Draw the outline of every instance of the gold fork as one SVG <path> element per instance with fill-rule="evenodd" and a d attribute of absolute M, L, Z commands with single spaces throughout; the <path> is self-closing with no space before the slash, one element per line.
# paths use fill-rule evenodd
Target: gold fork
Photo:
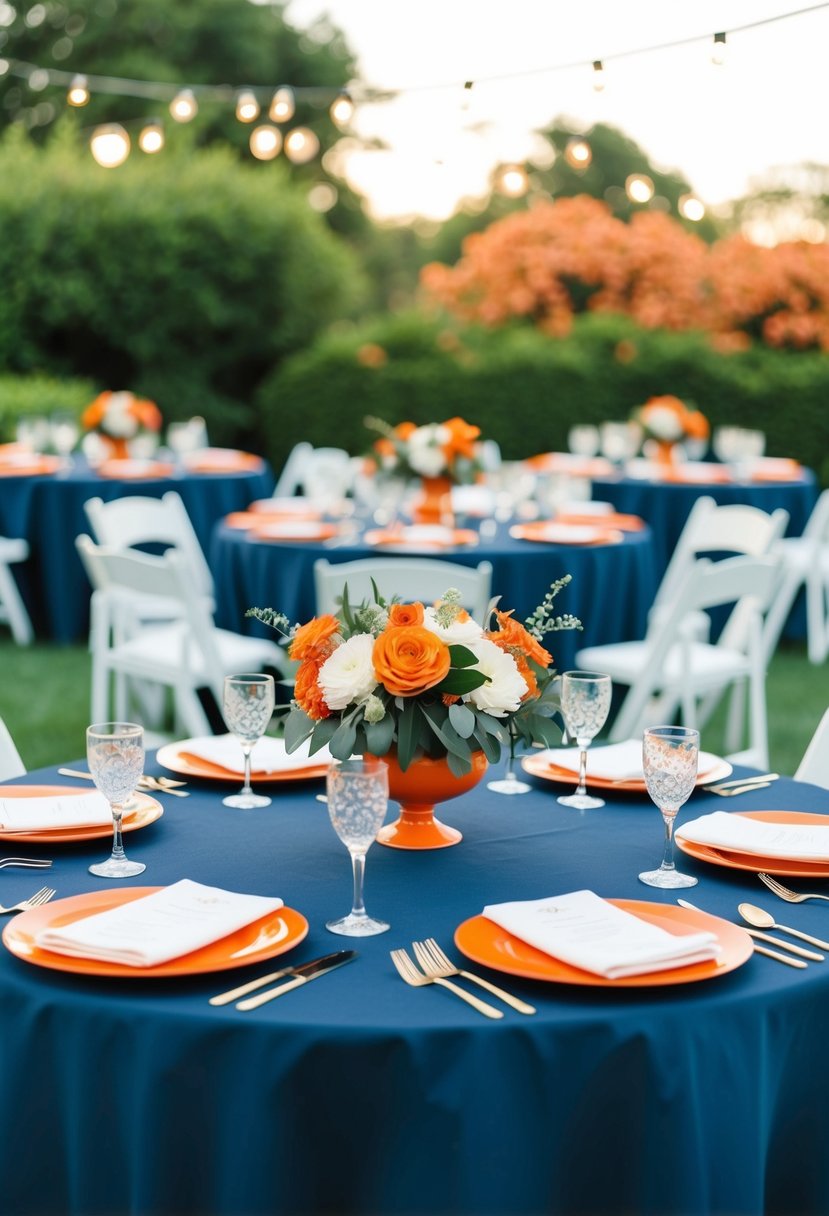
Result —
<path fill-rule="evenodd" d="M 0 913 L 6 914 L 21 911 L 26 911 L 44 904 L 50 901 L 57 891 L 44 887 L 27 899 L 8 907 L 0 906 Z"/>
<path fill-rule="evenodd" d="M 829 896 L 815 893 L 797 893 L 784 886 L 771 876 L 765 873 L 759 872 L 758 877 L 766 886 L 770 890 L 780 898 L 787 902 L 794 903 L 800 903 L 812 899 L 824 900 L 829 901 Z"/>
<path fill-rule="evenodd" d="M 426 976 L 418 969 L 404 949 L 390 951 L 393 964 L 404 981 L 412 986 L 417 987 L 433 984 L 437 984 L 448 989 L 472 1006 L 479 1012 L 490 1018 L 499 1019 L 504 1016 L 502 1011 L 494 1008 L 465 991 L 457 985 L 444 978 Z"/>
<path fill-rule="evenodd" d="M 418 962 L 426 975 L 436 979 L 456 975 L 474 982 L 521 1013 L 529 1015 L 536 1012 L 535 1007 L 512 995 L 483 978 L 454 965 L 435 940 L 430 938 L 420 942 L 413 942 L 412 945 Z"/>

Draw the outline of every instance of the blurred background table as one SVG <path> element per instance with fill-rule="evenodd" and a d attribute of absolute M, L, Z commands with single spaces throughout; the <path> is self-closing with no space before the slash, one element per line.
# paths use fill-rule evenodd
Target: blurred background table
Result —
<path fill-rule="evenodd" d="M 571 613 L 582 620 L 585 632 L 560 632 L 548 638 L 558 670 L 572 666 L 576 650 L 582 646 L 641 637 L 657 585 L 657 568 L 650 529 L 622 534 L 622 540 L 614 544 L 582 545 L 538 543 L 511 538 L 508 525 L 499 525 L 496 536 L 471 546 L 426 553 L 409 547 L 406 554 L 441 558 L 471 567 L 486 559 L 493 565 L 492 589 L 504 609 L 514 608 L 516 619 L 523 620 L 541 603 L 552 582 L 569 573 L 574 577 L 556 600 L 556 613 Z M 259 622 L 245 619 L 245 611 L 251 606 L 270 607 L 285 613 L 292 622 L 304 622 L 315 613 L 313 566 L 318 557 L 336 563 L 381 555 L 389 550 L 369 546 L 358 536 L 344 543 L 338 538 L 336 544 L 256 540 L 245 531 L 220 524 L 215 528 L 209 556 L 217 587 L 217 623 L 224 628 L 255 633 L 263 629 Z"/>
<path fill-rule="evenodd" d="M 180 493 L 203 548 L 207 553 L 214 524 L 228 512 L 245 508 L 252 500 L 270 495 L 275 477 L 265 460 L 239 471 L 195 472 L 176 464 L 163 476 L 121 478 L 101 475 L 81 459 L 75 459 L 67 468 L 47 476 L 0 476 L 0 535 L 25 538 L 30 546 L 30 559 L 16 570 L 37 636 L 65 643 L 86 638 L 90 587 L 75 548 L 75 537 L 90 530 L 83 503 L 94 496 L 108 500 L 126 495 L 160 497 L 170 489 Z"/>

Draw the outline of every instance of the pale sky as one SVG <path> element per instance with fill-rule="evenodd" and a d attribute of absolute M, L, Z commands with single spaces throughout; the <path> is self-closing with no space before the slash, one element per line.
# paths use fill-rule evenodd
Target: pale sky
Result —
<path fill-rule="evenodd" d="M 525 162 L 533 153 L 532 132 L 562 115 L 588 126 L 597 121 L 611 123 L 636 141 L 658 166 L 682 170 L 697 195 L 710 205 L 743 195 L 770 168 L 808 161 L 829 165 L 829 123 L 826 94 L 829 7 L 740 33 L 728 33 L 726 66 L 716 69 L 709 60 L 715 33 L 809 6 L 807 0 L 697 0 L 688 6 L 661 0 L 354 0 L 290 0 L 286 17 L 301 29 L 324 12 L 343 30 L 358 59 L 363 83 L 402 91 L 396 102 L 358 108 L 353 125 L 362 137 L 380 136 L 394 151 L 354 154 L 348 162 L 348 179 L 370 196 L 377 217 L 419 214 L 445 219 L 464 195 L 484 195 L 492 168 L 500 161 Z M 639 54 L 613 62 L 612 55 L 698 35 L 704 41 L 686 47 Z M 605 90 L 594 92 L 590 63 L 605 59 Z M 572 62 L 587 65 L 567 70 L 546 70 Z M 471 92 L 462 88 L 467 79 L 475 82 Z"/>

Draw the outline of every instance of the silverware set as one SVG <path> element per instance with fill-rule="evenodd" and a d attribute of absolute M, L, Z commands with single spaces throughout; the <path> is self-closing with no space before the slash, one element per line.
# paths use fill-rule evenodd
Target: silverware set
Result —
<path fill-rule="evenodd" d="M 38 907 L 50 901 L 56 893 L 56 890 L 45 887 L 35 893 L 27 899 L 8 907 L 0 906 L 0 914 L 7 914 L 17 912 L 28 911 L 33 908 Z"/>
<path fill-rule="evenodd" d="M 777 923 L 772 915 L 764 910 L 746 902 L 742 902 L 737 906 L 742 921 L 753 927 L 744 929 L 755 942 L 753 951 L 790 966 L 801 969 L 807 967 L 809 961 L 816 962 L 825 961 L 825 955 L 802 947 L 766 933 L 764 929 L 772 929 L 795 937 L 829 951 L 829 942 L 825 941 L 784 925 Z M 682 907 L 696 911 L 704 911 L 693 904 L 681 898 L 676 901 Z M 776 948 L 770 950 L 766 946 L 756 944 L 758 940 Z"/>
<path fill-rule="evenodd" d="M 450 980 L 448 976 L 458 976 L 474 982 L 517 1011 L 527 1015 L 535 1014 L 535 1008 L 479 976 L 455 966 L 433 938 L 420 942 L 413 942 L 412 946 L 420 968 L 415 963 L 404 948 L 390 951 L 393 964 L 404 982 L 414 987 L 427 986 L 433 984 L 446 988 L 485 1016 L 495 1019 L 504 1017 L 503 1011 L 487 1003 Z"/>
<path fill-rule="evenodd" d="M 235 1002 L 236 1009 L 245 1012 L 255 1009 L 266 1003 L 350 962 L 358 956 L 355 950 L 341 950 L 297 966 L 287 967 L 243 984 L 210 998 L 208 1003 L 213 1006 L 222 1006 Z M 292 977 L 288 982 L 252 996 L 247 995 L 276 981 L 288 977 Z"/>
<path fill-rule="evenodd" d="M 799 903 L 813 899 L 829 901 L 829 896 L 815 893 L 797 893 L 786 887 L 770 875 L 760 872 L 757 877 L 765 884 L 767 888 L 784 901 L 792 903 Z"/>
<path fill-rule="evenodd" d="M 24 858 L 10 857 L 0 859 L 0 868 L 14 867 L 25 868 L 49 868 L 53 864 L 51 860 L 34 858 Z"/>
<path fill-rule="evenodd" d="M 751 777 L 734 779 L 709 785 L 704 787 L 705 791 L 725 797 L 730 797 L 765 788 L 778 779 L 780 774 L 770 773 Z"/>

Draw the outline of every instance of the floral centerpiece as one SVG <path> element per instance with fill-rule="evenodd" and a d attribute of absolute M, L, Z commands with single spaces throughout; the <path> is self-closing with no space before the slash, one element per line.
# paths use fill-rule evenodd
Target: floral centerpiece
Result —
<path fill-rule="evenodd" d="M 673 460 L 675 445 L 687 439 L 706 441 L 710 434 L 710 427 L 707 419 L 702 412 L 673 395 L 653 396 L 643 405 L 634 410 L 632 417 L 642 428 L 646 438 L 650 438 L 657 443 L 659 456 L 669 462 Z"/>
<path fill-rule="evenodd" d="M 421 496 L 414 510 L 415 518 L 424 523 L 441 522 L 451 515 L 451 485 L 473 483 L 481 469 L 476 448 L 481 430 L 458 416 L 441 423 L 430 423 L 418 426 L 411 422 L 400 423 L 393 427 L 380 419 L 368 416 L 365 425 L 381 434 L 373 445 L 371 459 L 378 474 L 420 480 Z"/>
<path fill-rule="evenodd" d="M 122 457 L 128 455 L 128 441 L 144 431 L 159 432 L 162 424 L 162 415 L 156 404 L 148 399 L 138 397 L 131 392 L 106 390 L 98 395 L 86 408 L 80 418 L 84 430 L 97 432 L 107 441 L 114 455 Z"/>

